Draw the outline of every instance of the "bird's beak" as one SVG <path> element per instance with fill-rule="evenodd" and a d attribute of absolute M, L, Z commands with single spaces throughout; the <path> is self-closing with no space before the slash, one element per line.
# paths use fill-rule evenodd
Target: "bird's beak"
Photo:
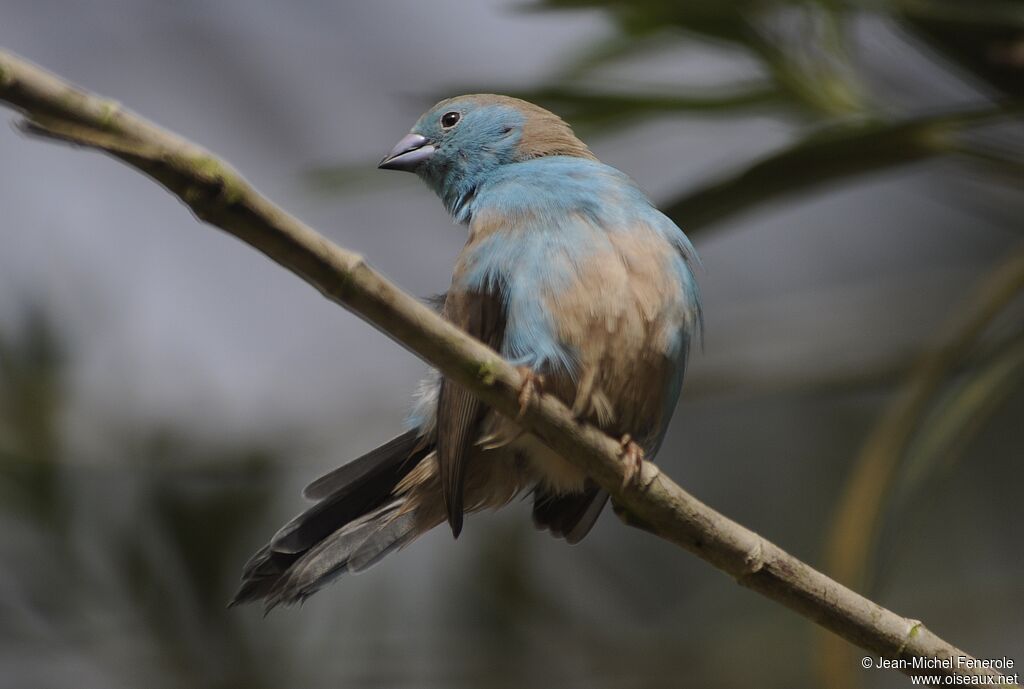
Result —
<path fill-rule="evenodd" d="M 418 166 L 429 158 L 435 151 L 435 147 L 431 145 L 426 137 L 414 133 L 410 133 L 401 139 L 384 159 L 379 163 L 378 168 L 391 170 L 414 171 Z"/>

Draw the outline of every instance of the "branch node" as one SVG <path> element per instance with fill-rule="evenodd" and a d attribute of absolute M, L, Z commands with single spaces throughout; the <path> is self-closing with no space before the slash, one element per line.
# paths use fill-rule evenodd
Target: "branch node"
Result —
<path fill-rule="evenodd" d="M 368 267 L 368 263 L 362 253 L 352 253 L 348 262 L 348 270 L 350 274 L 352 274 Z"/>
<path fill-rule="evenodd" d="M 485 360 L 478 365 L 476 375 L 477 379 L 484 385 L 490 387 L 496 383 L 498 370 L 493 361 Z"/>
<path fill-rule="evenodd" d="M 643 491 L 647 491 L 662 473 L 658 465 L 650 461 L 644 461 L 641 466 L 640 481 L 640 486 Z"/>
<path fill-rule="evenodd" d="M 238 176 L 223 163 L 212 155 L 205 153 L 193 155 L 184 158 L 183 164 L 194 176 L 217 188 L 216 197 L 229 206 L 236 204 L 245 197 L 245 189 Z"/>
<path fill-rule="evenodd" d="M 745 555 L 743 561 L 743 570 L 740 579 L 755 574 L 763 569 L 765 564 L 764 553 L 764 539 L 757 535 L 753 546 Z"/>
<path fill-rule="evenodd" d="M 900 645 L 897 650 L 897 657 L 902 656 L 911 640 L 919 636 L 924 627 L 923 623 L 919 620 L 908 619 L 908 630 Z"/>
<path fill-rule="evenodd" d="M 112 129 L 114 120 L 122 108 L 121 104 L 116 101 L 110 100 L 104 100 L 101 106 L 100 124 L 104 129 L 108 130 Z"/>

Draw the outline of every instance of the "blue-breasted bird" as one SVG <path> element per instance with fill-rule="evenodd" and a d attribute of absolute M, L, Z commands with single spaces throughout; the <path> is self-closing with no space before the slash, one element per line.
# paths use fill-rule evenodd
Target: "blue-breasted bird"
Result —
<path fill-rule="evenodd" d="M 625 174 L 599 162 L 562 119 L 540 107 L 515 98 L 480 94 L 447 99 L 428 110 L 382 162 L 380 168 L 415 172 L 435 191 L 456 221 L 468 227 L 468 241 L 458 257 L 442 315 L 495 349 L 527 374 L 521 402 L 526 405 L 538 386 L 570 406 L 577 416 L 623 439 L 624 455 L 630 462 L 656 454 L 679 396 L 688 353 L 702 323 L 699 293 L 690 267 L 697 261 L 693 247 L 680 229 L 657 209 Z M 594 526 L 608 495 L 577 468 L 455 384 L 436 374 L 422 384 L 407 432 L 308 485 L 304 495 L 318 502 L 283 527 L 247 564 L 234 603 L 263 599 L 267 607 L 303 600 L 340 573 L 361 571 L 446 520 L 458 537 L 465 512 L 502 506 L 524 491 L 532 491 L 534 524 L 575 544 Z"/>

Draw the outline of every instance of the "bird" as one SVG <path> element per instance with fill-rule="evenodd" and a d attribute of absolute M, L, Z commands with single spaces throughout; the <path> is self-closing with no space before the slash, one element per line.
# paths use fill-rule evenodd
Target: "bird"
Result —
<path fill-rule="evenodd" d="M 439 198 L 455 222 L 467 229 L 467 240 L 456 260 L 450 287 L 442 299 L 441 316 L 499 352 L 523 374 L 520 404 L 524 410 L 538 395 L 553 395 L 571 408 L 575 417 L 620 439 L 627 481 L 643 458 L 655 458 L 679 398 L 690 349 L 699 339 L 704 320 L 695 270 L 700 261 L 689 239 L 626 174 L 599 161 L 560 116 L 527 101 L 495 94 L 470 94 L 442 100 L 423 115 L 377 167 L 415 173 Z M 315 503 L 280 529 L 244 566 L 241 585 L 230 605 L 261 600 L 267 612 L 276 606 L 299 603 L 344 573 L 358 573 L 446 521 L 457 539 L 467 513 L 504 506 L 520 495 L 531 499 L 534 526 L 575 545 L 590 531 L 610 496 L 583 471 L 455 383 L 434 370 L 422 381 L 415 395 L 406 432 L 310 483 L 303 494 Z"/>

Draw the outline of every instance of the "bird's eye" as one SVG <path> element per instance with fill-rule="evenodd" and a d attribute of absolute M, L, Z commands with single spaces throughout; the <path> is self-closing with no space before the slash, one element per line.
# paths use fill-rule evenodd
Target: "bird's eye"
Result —
<path fill-rule="evenodd" d="M 458 111 L 452 111 L 444 114 L 441 118 L 440 122 L 442 127 L 446 129 L 453 127 L 460 121 L 461 115 Z"/>

